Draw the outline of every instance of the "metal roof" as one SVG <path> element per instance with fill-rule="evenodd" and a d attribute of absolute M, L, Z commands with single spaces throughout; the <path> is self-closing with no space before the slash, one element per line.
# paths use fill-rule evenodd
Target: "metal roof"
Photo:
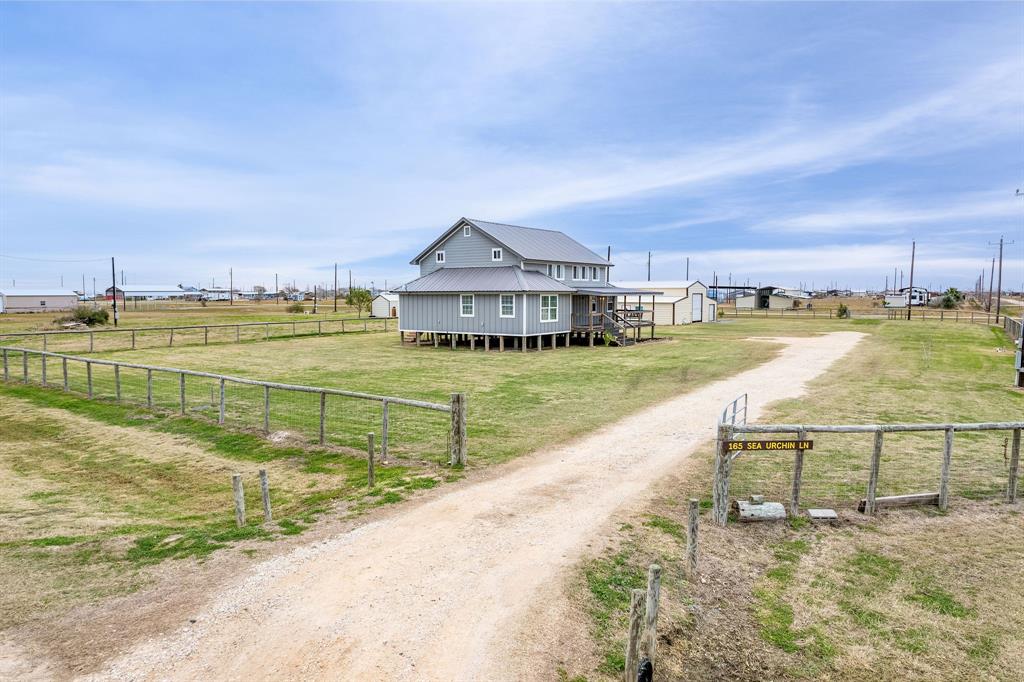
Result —
<path fill-rule="evenodd" d="M 65 289 L 5 289 L 0 291 L 0 295 L 7 296 L 72 296 L 77 298 L 80 295 L 76 291 Z"/>
<path fill-rule="evenodd" d="M 390 302 L 395 302 L 399 300 L 399 296 L 395 293 L 387 292 L 383 292 L 378 294 L 373 298 L 383 298 Z"/>
<path fill-rule="evenodd" d="M 526 260 L 576 263 L 607 266 L 611 266 L 611 263 L 567 235 L 560 231 L 503 224 L 475 219 L 462 218 L 419 254 L 410 264 L 416 264 L 465 223 L 468 223 Z"/>
<path fill-rule="evenodd" d="M 598 287 L 578 287 L 575 292 L 584 295 L 611 296 L 640 295 L 658 295 L 664 293 L 661 291 L 656 291 L 644 289 L 635 289 L 610 285 Z"/>
<path fill-rule="evenodd" d="M 542 292 L 573 293 L 574 289 L 541 273 L 523 270 L 515 266 L 503 266 L 501 267 L 482 267 L 442 268 L 412 281 L 397 289 L 401 293 L 516 292 Z"/>
<path fill-rule="evenodd" d="M 700 283 L 699 280 L 659 280 L 657 281 L 627 281 L 615 282 L 614 285 L 617 286 L 641 289 L 671 289 L 688 288 L 696 283 Z"/>
<path fill-rule="evenodd" d="M 120 291 L 131 292 L 170 292 L 183 293 L 184 291 L 179 285 L 175 284 L 118 284 L 116 288 Z M 108 285 L 107 290 L 112 289 Z"/>

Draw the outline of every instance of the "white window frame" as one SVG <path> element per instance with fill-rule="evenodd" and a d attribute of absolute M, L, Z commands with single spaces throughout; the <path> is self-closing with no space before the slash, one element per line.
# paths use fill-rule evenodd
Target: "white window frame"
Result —
<path fill-rule="evenodd" d="M 467 237 L 471 236 L 471 226 L 467 224 L 463 226 L 463 237 Z"/>
<path fill-rule="evenodd" d="M 540 295 L 540 323 L 551 323 L 558 322 L 559 299 L 558 295 Z M 545 312 L 550 312 L 551 306 L 549 305 L 545 306 L 545 299 L 554 299 L 554 318 L 550 319 L 544 319 Z"/>
<path fill-rule="evenodd" d="M 490 251 L 492 251 L 491 256 L 493 262 L 499 262 L 503 260 L 503 249 L 499 247 L 495 247 Z"/>
<path fill-rule="evenodd" d="M 572 265 L 571 268 L 572 275 L 571 277 L 573 281 L 580 281 L 579 274 L 579 270 L 580 266 L 576 265 Z"/>
<path fill-rule="evenodd" d="M 445 255 L 445 250 L 439 250 L 435 252 L 435 263 L 439 264 L 443 264 L 446 262 Z"/>
<path fill-rule="evenodd" d="M 592 266 L 591 269 L 591 277 L 593 281 L 600 281 L 599 276 L 599 270 L 597 266 Z"/>
<path fill-rule="evenodd" d="M 502 318 L 516 318 L 515 307 L 515 302 L 516 298 L 514 294 L 499 294 L 499 316 Z M 507 297 L 511 299 L 512 310 L 511 314 L 504 314 L 503 298 Z"/>
<path fill-rule="evenodd" d="M 560 264 L 555 264 L 555 279 L 559 280 L 561 281 L 565 279 L 565 274 L 563 265 L 559 263 Z"/>
<path fill-rule="evenodd" d="M 615 310 L 616 299 L 613 297 L 609 297 L 607 301 L 606 307 L 608 312 L 614 312 Z"/>
<path fill-rule="evenodd" d="M 475 294 L 460 294 L 460 317 L 469 318 L 475 317 Z M 470 300 L 469 302 L 471 310 L 469 314 L 465 314 L 465 303 L 464 299 L 468 296 Z"/>
<path fill-rule="evenodd" d="M 553 264 L 549 263 L 547 264 L 546 265 L 546 273 L 548 277 L 552 277 L 554 272 L 554 268 Z"/>

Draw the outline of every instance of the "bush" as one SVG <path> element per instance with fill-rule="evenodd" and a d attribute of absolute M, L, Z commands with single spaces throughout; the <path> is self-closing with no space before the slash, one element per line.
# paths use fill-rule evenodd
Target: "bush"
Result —
<path fill-rule="evenodd" d="M 107 323 L 109 319 L 109 311 L 105 308 L 94 308 L 87 306 L 77 306 L 70 315 L 56 319 L 55 322 L 59 324 L 72 322 L 82 324 L 89 326 L 103 325 Z"/>
<path fill-rule="evenodd" d="M 305 311 L 304 306 L 302 302 L 295 301 L 289 304 L 286 308 L 286 312 L 293 313 L 301 313 Z"/>
<path fill-rule="evenodd" d="M 843 303 L 840 303 L 837 310 L 837 316 L 840 318 L 850 318 L 850 311 L 847 305 Z"/>

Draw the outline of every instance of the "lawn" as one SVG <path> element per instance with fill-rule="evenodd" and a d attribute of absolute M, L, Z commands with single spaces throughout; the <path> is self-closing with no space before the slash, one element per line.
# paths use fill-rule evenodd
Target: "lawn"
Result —
<path fill-rule="evenodd" d="M 575 604 L 591 625 L 589 664 L 566 673 L 594 680 L 620 676 L 629 588 L 642 586 L 646 564 L 659 561 L 665 570 L 659 656 L 667 679 L 886 679 L 898 676 L 916 679 L 1020 679 L 1024 672 L 1024 593 L 1011 587 L 1023 579 L 1024 515 L 1000 501 L 1006 487 L 1005 435 L 981 437 L 962 434 L 955 439 L 949 514 L 927 509 L 884 512 L 872 520 L 849 508 L 863 495 L 870 441 L 815 438 L 815 449 L 807 454 L 804 473 L 804 503 L 838 506 L 844 519 L 838 527 L 811 527 L 801 520 L 786 524 L 713 526 L 702 516 L 701 545 L 702 579 L 693 585 L 682 577 L 686 498 L 698 497 L 705 511 L 710 505 L 711 448 L 699 452 L 679 479 L 663 484 L 655 501 L 619 530 L 607 553 L 583 562 L 576 570 Z M 806 397 L 774 404 L 761 421 L 783 423 L 867 423 L 1019 420 L 1024 413 L 1024 392 L 1011 388 L 1013 356 L 1003 331 L 977 325 L 878 321 L 854 354 L 812 384 Z M 880 480 L 880 494 L 937 490 L 942 433 L 888 440 Z M 742 496 L 758 491 L 771 500 L 787 500 L 792 469 L 791 456 L 737 459 L 731 493 Z M 807 324 L 796 320 L 776 323 L 776 330 L 791 331 Z"/>

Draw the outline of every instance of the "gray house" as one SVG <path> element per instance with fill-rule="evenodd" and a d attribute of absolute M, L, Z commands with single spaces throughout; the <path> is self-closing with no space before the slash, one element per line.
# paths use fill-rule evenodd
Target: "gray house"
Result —
<path fill-rule="evenodd" d="M 588 344 L 611 342 L 623 345 L 641 340 L 641 329 L 650 328 L 650 338 L 654 338 L 653 299 L 657 292 L 621 288 L 609 285 L 609 271 L 613 264 L 561 232 L 461 218 L 410 262 L 420 267 L 420 277 L 397 289 L 401 312 L 399 326 L 403 340 L 455 346 L 459 344 L 504 350 L 506 343 L 518 349 L 568 346 L 570 342 Z"/>

